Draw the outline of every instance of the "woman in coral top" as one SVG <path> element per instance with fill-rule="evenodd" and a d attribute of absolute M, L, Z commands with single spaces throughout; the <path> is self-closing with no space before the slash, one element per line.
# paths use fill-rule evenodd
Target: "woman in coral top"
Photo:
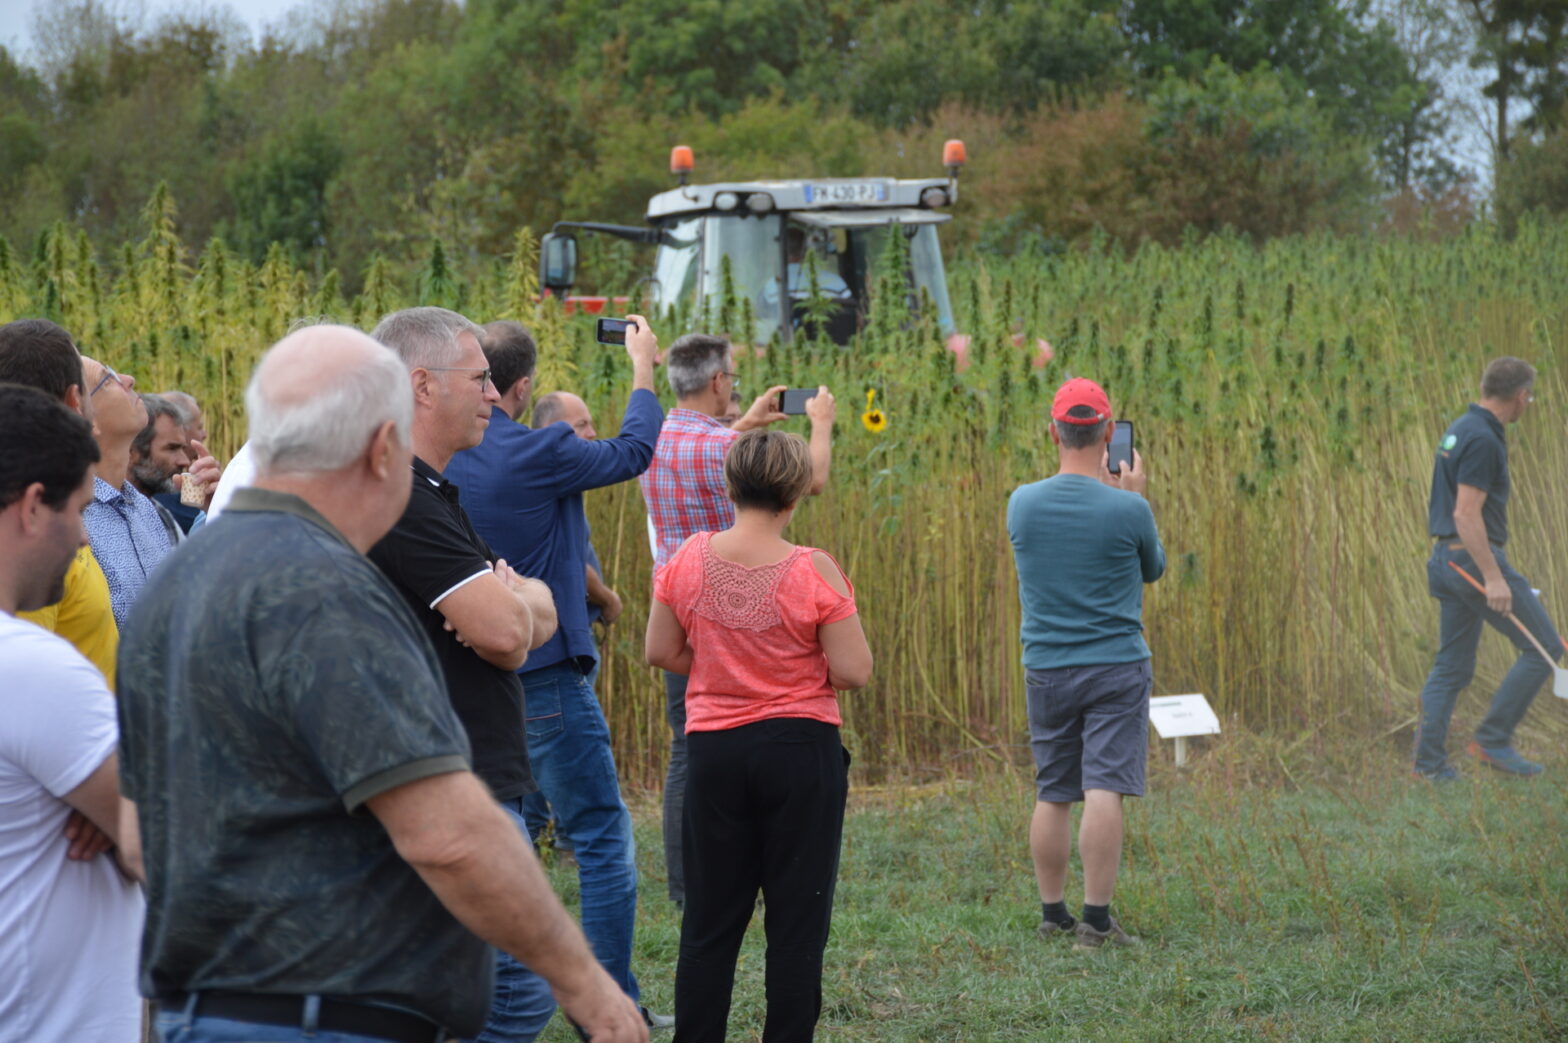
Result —
<path fill-rule="evenodd" d="M 765 901 L 767 1015 L 763 1038 L 768 1043 L 812 1039 L 821 1006 L 822 957 L 828 935 L 847 789 L 848 754 L 840 742 L 837 691 L 859 688 L 869 680 L 872 661 L 848 579 L 828 553 L 787 542 L 782 534 L 813 476 L 807 443 L 798 436 L 759 428 L 739 437 L 727 453 L 724 475 L 737 512 L 731 529 L 692 536 L 656 576 L 646 642 L 649 663 L 688 677 L 686 726 L 689 760 L 682 842 L 687 885 L 676 981 L 676 1041 L 724 1041 L 737 954 L 760 888 Z"/>

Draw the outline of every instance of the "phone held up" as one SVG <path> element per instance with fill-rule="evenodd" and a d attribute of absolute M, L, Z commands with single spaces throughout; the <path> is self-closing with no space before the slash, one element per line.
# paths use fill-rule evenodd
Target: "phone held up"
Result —
<path fill-rule="evenodd" d="M 785 389 L 780 395 L 780 404 L 779 411 L 786 415 L 804 415 L 806 411 L 806 403 L 818 394 L 818 388 Z"/>
<path fill-rule="evenodd" d="M 1134 443 L 1134 424 L 1130 421 L 1117 420 L 1115 424 L 1108 450 L 1107 469 L 1113 475 L 1120 475 L 1124 466 L 1130 467 L 1133 459 Z"/>
<path fill-rule="evenodd" d="M 600 344 L 625 346 L 627 330 L 636 328 L 636 323 L 628 319 L 598 318 L 596 326 L 596 339 Z"/>

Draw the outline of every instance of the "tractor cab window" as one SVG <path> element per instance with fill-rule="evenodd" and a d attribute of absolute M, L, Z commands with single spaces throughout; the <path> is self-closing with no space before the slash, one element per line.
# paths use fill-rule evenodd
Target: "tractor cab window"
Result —
<path fill-rule="evenodd" d="M 701 296 L 716 311 L 723 297 L 722 258 L 728 257 L 734 292 L 738 299 L 750 300 L 755 320 L 755 336 L 759 342 L 768 340 L 779 330 L 783 312 L 779 305 L 779 289 L 783 276 L 783 253 L 780 248 L 781 220 L 778 215 L 746 216 L 737 215 L 711 215 L 706 221 L 701 269 Z"/>
<path fill-rule="evenodd" d="M 923 292 L 936 312 L 939 327 L 944 335 L 952 334 L 956 328 L 952 313 L 936 224 L 924 224 L 916 228 L 910 242 L 911 268 L 916 296 Z M 907 235 L 912 226 L 903 226 Z"/>
<path fill-rule="evenodd" d="M 694 306 L 701 256 L 702 217 L 695 217 L 679 221 L 666 227 L 666 237 L 657 250 L 651 290 L 656 307 L 663 314 Z"/>
<path fill-rule="evenodd" d="M 905 236 L 908 264 L 901 281 L 906 304 L 912 311 L 918 304 L 923 292 L 936 312 L 939 327 L 945 335 L 955 329 L 947 287 L 936 224 L 888 224 L 858 227 L 849 231 L 847 267 L 852 285 L 867 287 L 875 284 L 889 244 L 889 235 L 896 232 Z"/>

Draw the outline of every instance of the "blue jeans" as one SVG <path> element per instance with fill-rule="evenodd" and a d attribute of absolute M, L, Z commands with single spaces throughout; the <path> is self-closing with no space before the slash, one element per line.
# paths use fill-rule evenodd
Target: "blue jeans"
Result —
<path fill-rule="evenodd" d="M 1467 551 L 1452 547 L 1453 539 L 1439 542 L 1428 563 L 1429 590 L 1440 606 L 1440 639 L 1435 661 L 1421 694 L 1421 719 L 1416 741 L 1415 766 L 1419 772 L 1435 773 L 1447 765 L 1446 745 L 1450 718 L 1459 694 L 1471 682 L 1483 623 L 1490 624 L 1518 647 L 1521 654 L 1497 690 L 1488 711 L 1475 732 L 1475 741 L 1484 748 L 1510 747 L 1514 731 L 1552 669 L 1512 622 L 1487 608 L 1484 597 L 1448 564 L 1456 564 L 1480 582 L 1480 571 Z M 1560 656 L 1564 647 L 1552 622 L 1531 589 L 1529 582 L 1511 567 L 1503 550 L 1493 545 L 1492 551 L 1513 595 L 1513 612 L 1555 659 Z"/>
<path fill-rule="evenodd" d="M 507 953 L 496 950 L 495 983 L 491 1009 L 484 1028 L 474 1043 L 530 1043 L 540 1034 L 555 1012 L 556 1004 L 548 983 Z M 527 841 L 529 833 L 523 822 L 523 797 L 500 801 L 501 806 L 516 823 Z"/>
<path fill-rule="evenodd" d="M 525 692 L 527 745 L 534 776 L 555 814 L 558 832 L 577 857 L 581 899 L 581 926 L 595 954 L 608 973 L 634 1001 L 641 996 L 630 964 L 637 903 L 637 876 L 631 816 L 621 796 L 607 723 L 588 680 L 572 663 L 563 663 L 520 674 Z"/>
<path fill-rule="evenodd" d="M 305 1043 L 386 1043 L 381 1038 L 352 1033 L 315 1031 L 307 1035 L 303 1027 L 269 1025 L 203 1016 L 192 1019 L 183 1011 L 164 1011 L 157 1014 L 155 1032 L 162 1043 L 272 1043 L 276 1041 L 301 1041 Z"/>
<path fill-rule="evenodd" d="M 523 798 L 523 818 L 530 838 L 539 838 L 554 820 L 554 811 L 542 791 L 536 791 Z M 586 676 L 588 686 L 596 692 L 597 688 L 596 682 L 600 671 L 600 662 L 596 660 L 593 668 Z M 570 852 L 571 848 L 566 842 L 563 836 L 557 830 L 553 845 L 558 852 Z"/>

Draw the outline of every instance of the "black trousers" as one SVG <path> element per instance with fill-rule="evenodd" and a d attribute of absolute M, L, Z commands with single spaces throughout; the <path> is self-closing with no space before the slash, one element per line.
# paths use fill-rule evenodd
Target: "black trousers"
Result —
<path fill-rule="evenodd" d="M 724 731 L 691 733 L 688 737 L 688 770 L 683 826 L 683 844 L 686 896 L 676 977 L 676 1043 L 724 1043 L 737 955 L 760 888 L 765 900 L 767 1014 L 763 1036 L 765 1043 L 811 1041 L 821 1009 L 822 958 L 828 935 L 841 844 L 849 759 L 835 726 L 808 719 L 776 718 Z"/>

